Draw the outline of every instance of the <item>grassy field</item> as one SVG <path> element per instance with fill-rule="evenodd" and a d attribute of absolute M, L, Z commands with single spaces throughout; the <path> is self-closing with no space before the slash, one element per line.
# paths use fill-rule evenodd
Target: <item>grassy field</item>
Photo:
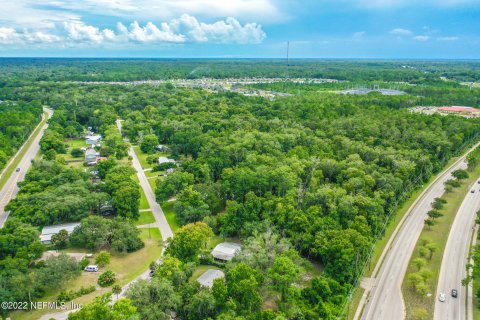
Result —
<path fill-rule="evenodd" d="M 149 268 L 149 264 L 160 257 L 162 248 L 160 244 L 161 236 L 158 228 L 152 228 L 149 233 L 148 229 L 141 229 L 141 237 L 145 243 L 145 247 L 135 252 L 127 254 L 112 254 L 112 258 L 110 264 L 96 273 L 82 272 L 81 276 L 65 284 L 63 287 L 48 293 L 45 297 L 38 300 L 41 301 L 55 301 L 60 291 L 65 289 L 72 290 L 77 290 L 83 286 L 96 285 L 98 277 L 102 272 L 108 269 L 114 271 L 117 275 L 117 283 L 122 286 L 127 284 L 140 275 Z M 12 320 L 20 319 L 29 320 L 37 319 L 43 315 L 52 312 L 49 310 L 37 310 L 30 312 L 14 312 L 11 316 Z M 96 291 L 73 300 L 73 302 L 83 304 L 87 303 L 97 296 L 111 291 L 111 287 L 103 288 L 98 287 Z"/>
<path fill-rule="evenodd" d="M 176 231 L 180 226 L 177 221 L 176 218 L 175 213 L 173 209 L 174 202 L 167 202 L 160 204 L 160 205 L 170 226 L 173 232 L 175 233 Z"/>
<path fill-rule="evenodd" d="M 148 211 L 144 212 L 140 212 L 139 220 L 135 221 L 135 225 L 144 225 L 152 223 L 156 222 L 155 221 L 155 219 L 151 211 Z"/>
<path fill-rule="evenodd" d="M 84 156 L 76 157 L 71 156 L 71 151 L 76 148 L 81 148 L 85 147 L 85 149 L 88 145 L 86 144 L 84 139 L 68 139 L 64 142 L 68 145 L 67 149 L 66 154 L 62 154 L 66 161 L 81 161 L 83 165 Z"/>
<path fill-rule="evenodd" d="M 418 307 L 427 310 L 431 318 L 433 318 L 434 305 L 439 273 L 444 251 L 448 238 L 451 227 L 459 208 L 464 199 L 465 194 L 470 190 L 471 184 L 475 182 L 480 175 L 480 165 L 473 172 L 469 172 L 469 178 L 461 182 L 461 186 L 455 189 L 450 193 L 445 193 L 442 198 L 446 200 L 447 202 L 441 212 L 444 216 L 440 218 L 436 219 L 436 223 L 432 228 L 424 227 L 415 248 L 402 286 L 402 290 L 406 306 L 407 318 L 410 319 L 414 308 Z M 433 254 L 432 259 L 426 259 L 428 264 L 424 267 L 431 271 L 432 275 L 426 282 L 428 293 L 432 293 L 430 297 L 423 296 L 418 293 L 408 286 L 407 275 L 419 271 L 412 264 L 413 259 L 420 257 L 419 250 L 421 243 L 424 239 L 434 243 L 437 247 L 437 251 Z"/>
<path fill-rule="evenodd" d="M 41 129 L 48 119 L 46 111 L 44 114 L 44 118 L 39 124 L 26 142 L 21 148 L 18 154 L 10 164 L 6 166 L 2 172 L 2 175 L 0 179 L 0 188 L 4 188 L 3 187 L 9 178 L 16 168 L 28 149 L 32 144 L 35 137 L 40 133 Z"/>
<path fill-rule="evenodd" d="M 139 187 L 140 195 L 141 195 L 140 199 L 140 203 L 139 208 L 140 210 L 145 209 L 150 209 L 150 207 L 146 198 L 145 194 L 143 190 L 143 188 Z M 136 174 L 132 177 L 138 184 L 139 182 L 139 180 Z"/>

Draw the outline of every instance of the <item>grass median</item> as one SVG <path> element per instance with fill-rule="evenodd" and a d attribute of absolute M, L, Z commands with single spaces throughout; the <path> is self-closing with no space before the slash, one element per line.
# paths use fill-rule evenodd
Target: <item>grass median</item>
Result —
<path fill-rule="evenodd" d="M 480 165 L 469 174 L 469 178 L 461 181 L 460 187 L 456 188 L 451 192 L 445 193 L 441 198 L 447 201 L 442 210 L 438 210 L 444 215 L 442 217 L 435 219 L 436 223 L 434 226 L 424 226 L 409 263 L 402 286 L 402 290 L 406 308 L 407 319 L 414 318 L 416 313 L 421 313 L 428 314 L 428 318 L 433 318 L 434 307 L 436 296 L 435 296 L 442 259 L 450 230 L 456 215 L 463 201 L 471 186 L 480 175 Z M 420 288 L 427 294 L 421 294 L 418 289 L 413 289 L 408 279 L 411 274 L 419 274 L 425 271 L 425 287 Z M 429 254 L 424 260 L 426 264 L 420 268 L 424 271 L 419 271 L 419 266 L 415 264 L 415 260 L 422 257 L 422 249 L 428 247 L 427 243 L 434 245 L 434 252 Z"/>
<path fill-rule="evenodd" d="M 15 157 L 12 162 L 9 163 L 4 169 L 0 178 L 0 189 L 4 187 L 5 183 L 7 182 L 11 175 L 17 167 L 23 157 L 32 144 L 35 138 L 40 132 L 43 126 L 48 120 L 48 114 L 44 111 L 44 118 L 37 126 L 26 142 L 22 146 L 19 152 Z"/>

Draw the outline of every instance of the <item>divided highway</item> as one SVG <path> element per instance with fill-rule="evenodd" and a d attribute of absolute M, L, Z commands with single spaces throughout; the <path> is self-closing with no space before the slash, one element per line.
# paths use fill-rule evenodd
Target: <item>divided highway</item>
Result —
<path fill-rule="evenodd" d="M 31 164 L 31 160 L 35 158 L 36 154 L 39 152 L 40 148 L 39 142 L 43 135 L 44 131 L 48 126 L 48 123 L 45 123 L 40 131 L 33 139 L 32 143 L 27 150 L 20 161 L 17 167 L 21 171 L 14 171 L 8 179 L 8 180 L 0 191 L 0 228 L 3 227 L 8 217 L 8 213 L 5 211 L 5 207 L 17 194 L 19 190 L 17 183 L 23 180 Z M 49 119 L 52 116 L 53 112 L 51 109 L 45 108 L 43 109 L 47 114 Z M 29 141 L 31 137 L 29 137 L 26 143 Z M 26 147 L 24 145 L 22 148 Z"/>
<path fill-rule="evenodd" d="M 407 267 L 415 246 L 424 225 L 426 214 L 431 208 L 431 204 L 436 197 L 440 197 L 444 192 L 444 182 L 451 178 L 451 173 L 457 169 L 466 168 L 465 159 L 468 153 L 476 148 L 479 144 L 478 143 L 452 165 L 441 173 L 417 199 L 405 215 L 384 249 L 383 253 L 372 274 L 374 278 L 370 280 L 371 288 L 366 288 L 356 313 L 355 318 L 378 320 L 381 319 L 400 320 L 405 318 L 405 308 L 402 294 L 401 287 Z"/>
<path fill-rule="evenodd" d="M 472 308 L 466 309 L 467 288 L 461 284 L 462 280 L 466 277 L 466 266 L 475 225 L 476 212 L 480 209 L 480 199 L 479 190 L 480 185 L 475 182 L 466 195 L 456 215 L 449 234 L 442 261 L 438 282 L 434 315 L 434 320 L 467 319 L 472 319 Z M 445 302 L 439 302 L 438 297 L 439 293 L 443 293 L 447 296 Z M 452 288 L 458 290 L 458 297 L 454 299 L 451 295 Z M 472 295 L 467 303 L 471 307 L 471 303 Z M 470 285 L 469 289 L 471 292 L 472 288 Z M 474 189 L 474 193 L 469 192 Z"/>

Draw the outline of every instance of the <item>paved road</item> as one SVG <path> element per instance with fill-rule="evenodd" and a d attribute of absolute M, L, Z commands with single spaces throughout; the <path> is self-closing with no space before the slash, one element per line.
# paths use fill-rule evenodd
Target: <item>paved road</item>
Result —
<path fill-rule="evenodd" d="M 19 190 L 17 183 L 23 180 L 31 164 L 31 160 L 35 158 L 40 149 L 39 142 L 43 135 L 44 130 L 48 127 L 47 123 L 43 125 L 42 129 L 34 139 L 32 143 L 20 161 L 17 167 L 21 170 L 18 172 L 14 171 L 7 181 L 4 186 L 0 191 L 0 228 L 3 226 L 8 217 L 8 212 L 5 212 L 5 207 L 17 194 Z M 52 109 L 44 108 L 44 111 L 47 112 L 49 119 L 53 113 Z"/>
<path fill-rule="evenodd" d="M 164 242 L 173 237 L 173 233 L 160 206 L 156 201 L 155 195 L 152 189 L 137 157 L 132 147 L 131 146 L 128 152 L 133 160 L 133 166 L 136 171 L 141 186 L 146 196 L 146 197 L 156 221 L 152 226 L 160 228 L 162 239 Z M 64 320 L 68 319 L 69 312 L 70 313 L 78 310 L 68 310 L 63 312 L 46 314 L 39 319 L 42 320 L 50 320 L 48 319 Z M 122 292 L 118 296 L 118 298 L 122 298 L 125 294 L 126 290 L 134 283 L 140 280 L 149 279 L 150 270 L 148 269 L 122 288 Z M 116 121 L 118 130 L 122 132 L 122 125 L 120 120 Z M 111 303 L 113 303 L 117 300 L 117 296 L 113 294 Z M 164 248 L 163 246 L 162 253 L 163 253 Z"/>
<path fill-rule="evenodd" d="M 139 160 L 132 147 L 130 147 L 128 153 L 133 159 L 132 163 L 135 170 L 136 170 L 140 185 L 144 191 L 146 197 L 149 205 L 155 218 L 156 225 L 160 230 L 163 241 L 165 241 L 169 238 L 173 237 L 173 233 L 170 227 L 162 209 L 156 201 L 155 194 L 150 185 L 141 165 Z M 117 120 L 116 123 L 119 130 L 121 133 L 122 127 L 121 120 Z"/>
<path fill-rule="evenodd" d="M 368 319 L 377 320 L 382 319 L 397 320 L 404 319 L 405 315 L 405 308 L 402 294 L 401 287 L 405 273 L 416 243 L 419 237 L 423 227 L 426 214 L 431 208 L 431 204 L 436 197 L 440 197 L 444 192 L 444 182 L 451 178 L 451 172 L 457 169 L 466 167 L 465 159 L 467 152 L 465 155 L 439 175 L 414 203 L 404 217 L 387 244 L 381 258 L 377 264 L 373 273 L 374 278 L 371 282 L 373 284 L 372 288 L 366 290 L 357 310 L 355 318 L 358 319 L 361 313 L 361 319 Z M 363 313 L 361 312 L 364 306 Z"/>
<path fill-rule="evenodd" d="M 442 261 L 437 289 L 437 296 L 435 305 L 434 320 L 456 320 L 467 319 L 466 307 L 467 291 L 466 287 L 462 286 L 461 282 L 466 276 L 466 266 L 470 248 L 471 241 L 474 231 L 476 213 L 480 206 L 479 184 L 475 183 L 471 188 L 475 193 L 468 191 L 457 213 L 449 234 Z M 446 301 L 442 303 L 437 299 L 440 293 L 446 293 Z M 458 289 L 458 298 L 454 298 L 450 296 L 451 289 Z M 472 319 L 472 310 L 469 311 L 468 318 Z"/>

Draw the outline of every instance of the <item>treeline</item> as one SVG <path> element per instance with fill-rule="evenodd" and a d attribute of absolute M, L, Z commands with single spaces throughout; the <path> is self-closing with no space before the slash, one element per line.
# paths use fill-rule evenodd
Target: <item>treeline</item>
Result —
<path fill-rule="evenodd" d="M 26 140 L 40 121 L 43 112 L 41 104 L 37 101 L 32 101 L 28 103 L 20 101 L 21 102 L 10 102 L 4 101 L 0 103 L 0 172 L 9 160 L 17 151 Z"/>
<path fill-rule="evenodd" d="M 30 81 L 124 81 L 158 79 L 198 78 L 207 77 L 215 78 L 266 77 L 331 78 L 340 80 L 361 81 L 404 81 L 418 83 L 426 83 L 434 81 L 440 77 L 447 77 L 461 81 L 478 81 L 480 77 L 480 64 L 476 61 L 406 61 L 364 60 L 360 61 L 350 60 L 290 60 L 288 64 L 282 59 L 275 60 L 255 59 L 242 60 L 182 59 L 35 59 L 2 58 L 0 62 L 2 73 L 0 77 L 0 87 Z"/>
<path fill-rule="evenodd" d="M 176 195 L 175 210 L 180 223 L 204 222 L 221 235 L 247 238 L 272 228 L 289 239 L 295 249 L 304 256 L 321 262 L 324 266 L 324 279 L 338 283 L 344 295 L 361 271 L 359 267 L 367 257 L 374 238 L 378 235 L 389 216 L 414 189 L 424 183 L 450 159 L 477 138 L 480 123 L 476 120 L 460 118 L 411 114 L 405 109 L 398 109 L 398 103 L 406 97 L 384 97 L 376 95 L 342 97 L 334 94 L 308 95 L 269 102 L 258 98 L 248 98 L 233 94 L 208 95 L 195 91 L 165 89 L 162 99 L 142 110 L 123 109 L 125 133 L 131 141 L 137 141 L 146 134 L 154 133 L 182 161 L 181 169 L 157 182 L 157 197 L 160 202 Z M 301 309 L 300 313 L 310 319 L 335 318 L 344 299 L 339 299 L 328 308 L 311 300 L 309 306 L 290 296 L 288 303 Z M 287 308 L 280 310 L 288 314 Z"/>

